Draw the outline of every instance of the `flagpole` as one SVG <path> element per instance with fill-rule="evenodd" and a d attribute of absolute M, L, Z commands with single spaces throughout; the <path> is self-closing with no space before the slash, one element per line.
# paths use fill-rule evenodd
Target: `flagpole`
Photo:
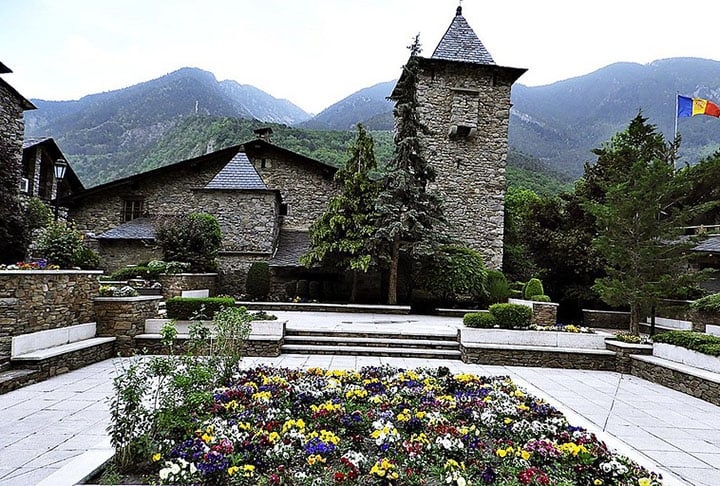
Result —
<path fill-rule="evenodd" d="M 678 106 L 679 92 L 676 92 L 675 101 L 676 101 L 675 106 L 675 111 L 674 132 L 674 136 L 673 141 L 674 143 L 677 138 L 678 126 Z"/>

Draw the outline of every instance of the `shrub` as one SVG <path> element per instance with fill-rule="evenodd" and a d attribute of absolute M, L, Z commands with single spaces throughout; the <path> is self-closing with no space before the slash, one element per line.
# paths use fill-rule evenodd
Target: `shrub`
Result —
<path fill-rule="evenodd" d="M 702 333 L 690 331 L 669 331 L 653 336 L 654 342 L 671 344 L 713 356 L 720 356 L 720 337 Z"/>
<path fill-rule="evenodd" d="M 490 305 L 489 311 L 495 319 L 498 326 L 505 329 L 521 328 L 525 328 L 530 325 L 532 317 L 532 308 L 519 304 L 501 303 Z"/>
<path fill-rule="evenodd" d="M 53 220 L 53 213 L 51 209 L 37 197 L 33 197 L 28 200 L 25 210 L 25 219 L 27 227 L 30 232 L 48 226 Z"/>
<path fill-rule="evenodd" d="M 464 295 L 469 295 L 476 300 L 484 298 L 487 292 L 486 285 L 487 271 L 482 256 L 475 250 L 462 246 L 450 245 L 441 248 L 431 261 L 425 263 L 421 269 L 423 276 L 422 284 L 419 290 L 425 290 L 433 293 L 446 303 L 452 303 L 457 301 Z"/>
<path fill-rule="evenodd" d="M 468 327 L 477 328 L 492 328 L 496 326 L 496 321 L 494 315 L 489 312 L 476 312 L 465 314 L 463 318 L 463 324 Z"/>
<path fill-rule="evenodd" d="M 137 291 L 133 287 L 127 286 L 117 287 L 104 285 L 99 288 L 99 295 L 102 297 L 134 297 L 139 295 Z"/>
<path fill-rule="evenodd" d="M 150 269 L 146 266 L 139 266 L 134 266 L 122 268 L 116 271 L 111 274 L 111 280 L 116 280 L 120 281 L 138 278 L 145 279 L 152 277 L 152 273 Z"/>
<path fill-rule="evenodd" d="M 100 263 L 100 257 L 95 251 L 87 247 L 83 246 L 73 255 L 74 262 L 74 266 L 78 267 L 82 269 L 90 270 L 94 270 L 98 268 Z"/>
<path fill-rule="evenodd" d="M 549 296 L 544 294 L 542 295 L 532 295 L 529 299 L 529 300 L 537 302 L 550 302 L 551 300 Z"/>
<path fill-rule="evenodd" d="M 270 272 L 268 262 L 253 262 L 248 272 L 246 280 L 246 292 L 252 299 L 266 299 L 270 290 Z"/>
<path fill-rule="evenodd" d="M 235 303 L 234 299 L 231 297 L 190 298 L 178 297 L 172 297 L 166 301 L 167 317 L 171 319 L 185 320 L 189 320 L 194 318 L 200 314 L 204 314 L 204 318 L 212 319 L 219 310 L 225 307 L 233 307 Z"/>
<path fill-rule="evenodd" d="M 70 223 L 58 222 L 49 225 L 43 229 L 38 239 L 36 247 L 35 254 L 40 257 L 45 258 L 51 263 L 57 265 L 61 268 L 72 268 L 75 264 L 76 254 L 83 250 L 82 236 Z"/>
<path fill-rule="evenodd" d="M 523 289 L 523 298 L 527 300 L 532 300 L 532 296 L 543 295 L 544 293 L 544 289 L 542 283 L 539 279 L 535 278 L 531 278 L 525 285 Z"/>
<path fill-rule="evenodd" d="M 510 287 L 506 277 L 502 272 L 498 270 L 491 269 L 487 271 L 487 291 L 489 304 L 506 302 L 510 294 Z"/>
<path fill-rule="evenodd" d="M 720 313 L 720 293 L 716 293 L 699 299 L 695 301 L 690 304 L 690 309 L 700 312 L 713 313 Z"/>
<path fill-rule="evenodd" d="M 190 270 L 196 272 L 213 271 L 217 269 L 216 258 L 222 242 L 222 234 L 220 226 L 216 218 L 210 214 L 202 213 L 192 213 L 188 215 L 179 215 L 156 220 L 154 226 L 156 242 L 162 247 L 165 260 L 186 262 L 190 264 Z"/>

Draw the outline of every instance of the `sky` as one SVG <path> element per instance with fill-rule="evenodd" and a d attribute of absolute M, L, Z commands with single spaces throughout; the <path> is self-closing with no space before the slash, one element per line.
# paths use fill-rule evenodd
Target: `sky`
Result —
<path fill-rule="evenodd" d="M 407 47 L 418 33 L 425 57 L 429 57 L 453 19 L 459 0 L 0 0 L 0 61 L 14 71 L 2 77 L 27 98 L 68 101 L 90 94 L 118 89 L 156 78 L 185 66 L 210 70 L 219 80 L 229 79 L 254 86 L 278 98 L 288 99 L 309 113 L 316 113 L 360 89 L 397 78 L 408 56 Z M 687 0 L 671 8 L 670 3 L 651 0 L 462 0 L 463 15 L 498 65 L 529 69 L 517 82 L 529 86 L 543 85 L 589 73 L 615 62 L 645 63 L 672 57 L 695 57 L 720 60 L 716 27 L 720 14 L 719 0 Z"/>

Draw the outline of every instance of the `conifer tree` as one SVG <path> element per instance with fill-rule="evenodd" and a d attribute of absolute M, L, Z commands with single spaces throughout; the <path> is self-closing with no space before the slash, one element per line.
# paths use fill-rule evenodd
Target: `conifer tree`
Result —
<path fill-rule="evenodd" d="M 370 242 L 375 229 L 372 223 L 374 216 L 374 207 L 379 189 L 378 183 L 369 176 L 377 167 L 374 151 L 374 141 L 362 125 L 358 125 L 358 134 L 355 142 L 349 149 L 349 157 L 343 167 L 336 172 L 335 178 L 342 186 L 342 192 L 330 200 L 326 212 L 310 227 L 311 250 L 301 258 L 301 263 L 307 266 L 317 263 L 343 272 L 348 271 L 353 272 L 353 285 L 351 301 L 356 301 L 357 280 L 358 272 L 367 272 L 373 262 L 373 254 Z"/>
<path fill-rule="evenodd" d="M 594 197 L 587 200 L 586 207 L 596 219 L 597 236 L 592 242 L 606 262 L 606 277 L 596 280 L 594 287 L 604 301 L 613 306 L 627 306 L 630 310 L 630 332 L 637 335 L 641 317 L 662 298 L 670 295 L 676 288 L 692 285 L 698 276 L 688 272 L 686 260 L 690 243 L 680 235 L 689 209 L 679 207 L 676 198 L 674 165 L 677 143 L 668 144 L 654 126 L 647 124 L 647 119 L 638 113 L 625 131 L 616 135 L 607 146 L 594 151 L 598 156 L 594 178 L 595 190 L 588 192 Z"/>
<path fill-rule="evenodd" d="M 390 99 L 395 101 L 394 114 L 395 120 L 394 155 L 387 168 L 377 206 L 378 213 L 376 238 L 382 253 L 389 266 L 388 291 L 387 302 L 392 305 L 397 304 L 397 289 L 400 254 L 404 251 L 412 255 L 430 251 L 432 244 L 440 239 L 440 228 L 444 222 L 440 198 L 434 193 L 428 191 L 428 184 L 435 180 L 435 170 L 426 160 L 420 137 L 427 129 L 419 122 L 418 111 L 417 87 L 419 76 L 419 56 L 421 48 L 417 35 L 410 47 L 410 56 Z"/>

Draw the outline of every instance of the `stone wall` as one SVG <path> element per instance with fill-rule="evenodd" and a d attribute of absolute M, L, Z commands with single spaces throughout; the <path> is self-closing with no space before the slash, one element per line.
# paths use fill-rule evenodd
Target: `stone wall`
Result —
<path fill-rule="evenodd" d="M 135 353 L 136 347 L 135 336 L 144 332 L 146 319 L 158 318 L 159 303 L 163 298 L 159 296 L 142 296 L 138 297 L 97 297 L 91 302 L 94 306 L 96 315 L 97 329 L 96 336 L 101 337 L 116 337 L 115 345 L 118 353 L 124 356 L 129 356 Z"/>
<path fill-rule="evenodd" d="M 607 329 L 629 330 L 630 318 L 630 312 L 613 311 L 597 310 L 583 309 L 583 325 L 590 328 Z"/>
<path fill-rule="evenodd" d="M 640 359 L 631 358 L 631 371 L 632 375 L 636 376 L 661 385 L 687 394 L 714 404 L 720 406 L 720 381 L 712 381 L 699 376 L 693 375 L 674 369 L 668 368 Z"/>
<path fill-rule="evenodd" d="M 100 257 L 100 268 L 106 269 L 108 273 L 130 265 L 135 265 L 153 260 L 163 260 L 163 253 L 161 249 L 155 245 L 154 241 L 136 240 L 110 240 L 103 239 L 95 240 L 97 244 L 96 248 Z"/>
<path fill-rule="evenodd" d="M 583 352 L 571 352 L 555 350 L 551 348 L 540 350 L 528 347 L 517 347 L 513 349 L 500 347 L 480 346 L 471 346 L 461 345 L 462 360 L 466 363 L 489 365 L 517 366 L 595 370 L 616 371 L 616 357 L 613 352 L 598 350 L 590 350 Z"/>
<path fill-rule="evenodd" d="M 22 147 L 24 131 L 23 108 L 17 96 L 5 86 L 4 82 L 0 81 L 0 141 L 8 145 L 11 153 L 16 154 L 16 162 L 19 168 L 22 155 Z M 21 174 L 18 171 L 18 179 Z"/>
<path fill-rule="evenodd" d="M 258 337 L 250 337 L 243 343 L 243 352 L 245 356 L 252 357 L 278 357 L 281 353 L 280 348 L 284 342 L 282 338 Z M 147 337 L 143 337 L 136 340 L 136 344 L 138 352 L 142 351 L 144 354 L 155 355 L 166 355 L 169 351 L 168 347 L 163 345 L 160 339 Z M 184 338 L 177 338 L 173 344 L 173 353 L 177 355 L 183 354 L 188 351 L 188 340 Z"/>
<path fill-rule="evenodd" d="M 103 273 L 98 271 L 49 270 L 38 271 L 29 270 L 25 271 L 0 271 L 0 360 L 10 355 L 12 337 L 18 335 L 95 321 L 92 298 L 97 295 L 100 284 L 97 278 Z"/>
<path fill-rule="evenodd" d="M 325 210 L 329 199 L 340 191 L 340 186 L 333 179 L 334 170 L 328 167 L 299 158 L 285 155 L 278 151 L 270 151 L 260 154 L 253 154 L 252 160 L 256 169 L 268 187 L 280 191 L 282 203 L 287 204 L 287 215 L 281 216 L 280 221 L 283 227 L 290 229 L 307 229 Z"/>
<path fill-rule="evenodd" d="M 211 297 L 216 295 L 218 273 L 181 273 L 179 274 L 163 274 L 158 277 L 158 281 L 162 284 L 162 294 L 164 299 L 181 296 L 183 291 L 188 290 L 198 290 L 207 289 Z"/>
<path fill-rule="evenodd" d="M 507 136 L 510 107 L 511 80 L 504 81 L 491 66 L 474 65 L 446 62 L 431 62 L 424 60 L 417 88 L 420 121 L 431 131 L 423 140 L 427 159 L 437 170 L 437 180 L 433 187 L 442 195 L 445 215 L 451 226 L 452 234 L 483 254 L 488 266 L 499 269 L 502 264 L 504 220 L 505 171 L 508 146 Z M 469 126 L 476 130 L 475 134 L 466 137 L 449 135 L 450 127 L 459 125 Z"/>

